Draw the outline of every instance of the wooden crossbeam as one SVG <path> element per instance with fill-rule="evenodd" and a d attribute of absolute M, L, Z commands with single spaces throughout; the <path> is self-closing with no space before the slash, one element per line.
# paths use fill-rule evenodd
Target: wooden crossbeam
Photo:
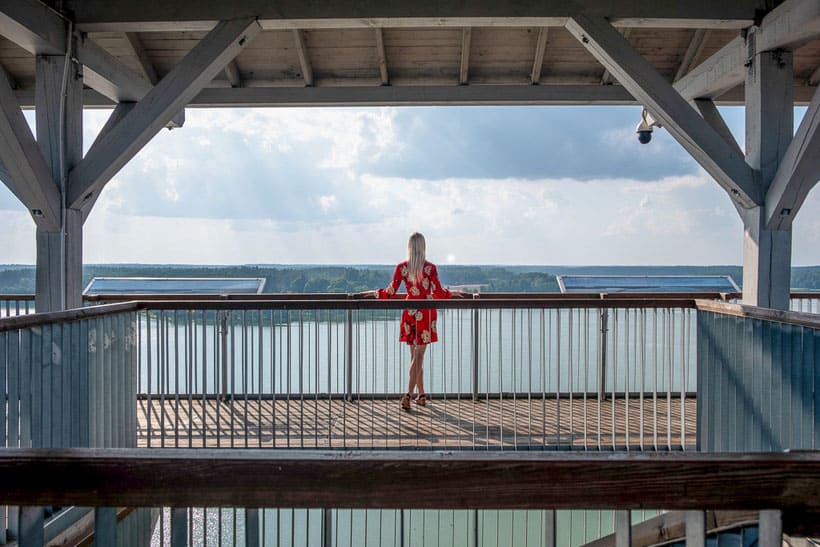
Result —
<path fill-rule="evenodd" d="M 638 54 L 618 31 L 603 19 L 580 14 L 570 19 L 566 27 L 618 80 L 627 90 L 649 110 L 708 173 L 745 209 L 763 203 L 762 191 L 753 171 L 746 163 L 744 157 L 738 154 L 687 102 L 657 71 L 651 64 Z"/>
<path fill-rule="evenodd" d="M 137 58 L 139 66 L 145 79 L 149 81 L 152 85 L 156 84 L 159 79 L 153 64 L 147 54 L 138 33 L 134 32 L 126 32 L 124 35 L 128 44 L 132 51 L 133 55 Z"/>
<path fill-rule="evenodd" d="M 141 100 L 153 87 L 151 82 L 133 70 L 93 41 L 87 37 L 78 42 L 78 59 L 85 67 L 83 82 L 115 102 L 132 102 Z"/>
<path fill-rule="evenodd" d="M 193 48 L 178 65 L 155 86 L 124 118 L 110 133 L 108 138 L 87 155 L 69 174 L 68 202 L 72 208 L 81 208 L 83 203 L 101 191 L 104 185 L 163 127 L 182 110 L 185 106 L 257 34 L 260 28 L 254 19 L 238 19 L 220 23 Z"/>
<path fill-rule="evenodd" d="M 811 190 L 820 179 L 820 88 L 818 88 L 810 105 L 805 114 L 795 135 L 787 149 L 766 195 L 766 224 L 769 229 L 778 230 L 788 228 Z"/>
<path fill-rule="evenodd" d="M 724 139 L 739 155 L 743 155 L 743 151 L 726 123 L 723 117 L 712 100 L 708 99 L 696 99 L 690 102 L 712 128 L 720 134 Z"/>
<path fill-rule="evenodd" d="M 540 80 L 544 57 L 548 40 L 548 27 L 543 27 L 539 29 L 539 34 L 537 39 L 532 69 L 530 79 L 532 85 L 539 84 Z"/>
<path fill-rule="evenodd" d="M 0 34 L 29 52 L 33 54 L 52 55 L 64 54 L 67 43 L 67 28 L 66 21 L 44 3 L 37 0 L 14 0 L 0 4 Z"/>
<path fill-rule="evenodd" d="M 381 85 L 389 85 L 389 76 L 386 53 L 384 43 L 383 32 L 382 28 L 376 28 L 374 31 L 376 43 L 377 57 L 379 66 Z"/>
<path fill-rule="evenodd" d="M 294 29 L 292 30 L 295 46 L 298 56 L 300 64 L 305 85 L 309 87 L 314 85 L 314 79 L 312 67 L 305 45 L 303 33 L 300 29 Z"/>
<path fill-rule="evenodd" d="M 61 215 L 61 198 L 50 169 L 27 123 L 16 99 L 14 92 L 4 74 L 0 74 L 0 160 L 6 172 L 3 180 L 12 192 L 29 210 L 38 226 L 47 231 L 59 231 Z"/>
<path fill-rule="evenodd" d="M 729 90 L 743 83 L 745 76 L 746 49 L 744 40 L 742 36 L 737 36 L 717 52 L 676 81 L 674 85 L 675 89 L 687 100 L 702 98 L 714 99 Z"/>
<path fill-rule="evenodd" d="M 818 66 L 813 72 L 809 78 L 808 81 L 808 85 L 813 86 L 817 86 L 820 82 L 820 66 Z"/>
<path fill-rule="evenodd" d="M 3 485 L 5 503 L 16 505 L 259 507 L 298 507 L 484 509 L 635 509 L 643 507 L 664 507 L 672 510 L 725 509 L 754 510 L 773 508 L 815 511 L 820 505 L 820 454 L 809 452 L 777 453 L 622 453 L 423 451 L 346 451 L 222 449 L 0 449 L 0 481 Z M 396 486 L 411 483 L 425 484 L 425 496 L 396 496 Z"/>
<path fill-rule="evenodd" d="M 694 32 L 689 44 L 676 73 L 673 79 L 675 82 L 681 79 L 691 68 L 694 61 L 700 57 L 708 35 L 708 29 L 696 29 Z"/>
<path fill-rule="evenodd" d="M 614 83 L 614 78 L 612 74 L 609 70 L 605 68 L 602 74 L 601 79 L 601 85 L 610 85 Z M 631 35 L 632 29 L 630 28 L 623 28 L 619 29 L 625 39 L 629 39 Z"/>
<path fill-rule="evenodd" d="M 459 84 L 464 85 L 468 84 L 471 40 L 472 29 L 469 27 L 462 29 L 462 32 L 460 66 L 459 75 Z"/>

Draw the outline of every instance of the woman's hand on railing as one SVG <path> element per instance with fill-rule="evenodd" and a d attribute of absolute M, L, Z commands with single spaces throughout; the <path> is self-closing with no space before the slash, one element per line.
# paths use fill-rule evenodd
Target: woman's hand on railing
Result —
<path fill-rule="evenodd" d="M 367 290 L 369 291 L 364 291 L 357 293 L 356 292 L 356 297 L 361 298 L 377 298 L 378 296 L 378 291 L 376 290 Z"/>
<path fill-rule="evenodd" d="M 454 298 L 466 298 L 469 294 L 459 290 L 451 290 L 451 296 Z"/>

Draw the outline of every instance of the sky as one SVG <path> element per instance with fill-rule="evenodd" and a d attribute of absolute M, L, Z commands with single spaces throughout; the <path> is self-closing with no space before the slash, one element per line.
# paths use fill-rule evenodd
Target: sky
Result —
<path fill-rule="evenodd" d="M 448 107 L 260 109 L 187 109 L 184 128 L 161 132 L 109 182 L 84 226 L 84 263 L 285 264 L 389 264 L 405 258 L 407 237 L 414 231 L 425 233 L 429 260 L 453 264 L 669 265 L 742 264 L 742 224 L 727 195 L 665 130 L 657 128 L 649 145 L 639 145 L 634 131 L 641 114 L 639 107 L 473 107 Z M 0 263 L 34 263 L 36 230 L 30 216 L 4 185 L 0 185 Z M 820 265 L 820 192 L 815 188 L 793 223 L 793 265 Z M 87 150 L 110 112 L 92 109 L 84 114 L 84 142 Z M 743 146 L 743 108 L 721 109 L 729 125 Z M 805 109 L 795 110 L 796 128 Z M 25 113 L 31 125 L 34 113 Z"/>

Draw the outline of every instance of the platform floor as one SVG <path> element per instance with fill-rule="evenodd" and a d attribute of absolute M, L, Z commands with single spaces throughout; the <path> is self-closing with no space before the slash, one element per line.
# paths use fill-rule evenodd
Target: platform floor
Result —
<path fill-rule="evenodd" d="M 669 450 L 694 449 L 696 402 L 694 397 L 614 399 L 570 399 L 513 398 L 473 400 L 434 398 L 424 408 L 413 404 L 410 411 L 401 411 L 398 398 L 345 401 L 340 399 L 216 400 L 177 398 L 172 396 L 161 400 L 155 397 L 138 400 L 138 447 L 230 447 L 388 449 L 505 449 Z"/>

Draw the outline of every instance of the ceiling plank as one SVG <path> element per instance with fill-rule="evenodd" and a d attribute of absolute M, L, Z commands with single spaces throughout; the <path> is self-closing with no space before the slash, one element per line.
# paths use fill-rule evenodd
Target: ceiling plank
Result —
<path fill-rule="evenodd" d="M 820 88 L 818 88 L 810 105 L 806 112 L 796 133 L 785 153 L 767 193 L 766 202 L 767 227 L 771 230 L 779 230 L 788 228 L 811 190 L 820 179 Z"/>
<path fill-rule="evenodd" d="M 459 77 L 459 85 L 467 85 L 469 80 L 469 64 L 471 40 L 472 29 L 470 27 L 462 29 L 461 51 Z"/>
<path fill-rule="evenodd" d="M 225 73 L 228 80 L 233 88 L 242 87 L 243 84 L 236 60 L 234 59 L 227 64 L 225 68 Z"/>
<path fill-rule="evenodd" d="M 81 161 L 69 174 L 68 202 L 72 208 L 81 208 L 83 203 L 101 191 L 104 186 L 152 137 L 184 108 L 218 72 L 246 46 L 261 29 L 254 19 L 239 19 L 221 22 L 192 49 L 173 70 L 160 81 L 110 132 L 107 138 Z"/>
<path fill-rule="evenodd" d="M 312 66 L 304 43 L 304 37 L 301 29 L 293 29 L 292 31 L 297 52 L 302 72 L 305 85 L 306 86 L 310 87 L 314 85 L 314 78 Z"/>
<path fill-rule="evenodd" d="M 708 29 L 696 29 L 678 68 L 673 80 L 675 82 L 681 79 L 691 69 L 694 62 L 701 55 L 708 36 Z"/>
<path fill-rule="evenodd" d="M 143 45 L 138 33 L 132 32 L 127 32 L 123 34 L 133 53 L 138 60 L 138 63 L 145 79 L 149 81 L 152 85 L 156 84 L 159 79 L 155 69 Z"/>
<path fill-rule="evenodd" d="M 13 90 L 4 75 L 0 73 L 0 160 L 6 172 L 3 180 L 12 192 L 29 210 L 38 226 L 47 231 L 59 230 L 61 214 L 61 198 L 50 169 L 20 108 Z"/>
<path fill-rule="evenodd" d="M 537 39 L 532 69 L 530 79 L 532 85 L 539 84 L 541 78 L 541 74 L 548 38 L 548 27 L 541 27 L 539 30 L 539 34 Z"/>
<path fill-rule="evenodd" d="M 381 27 L 374 29 L 376 42 L 377 56 L 379 65 L 381 85 L 389 85 L 389 76 L 386 53 L 384 44 L 383 29 Z"/>
<path fill-rule="evenodd" d="M 648 109 L 692 156 L 729 194 L 731 198 L 745 208 L 753 207 L 762 203 L 762 191 L 753 171 L 744 160 L 687 102 L 657 70 L 634 50 L 626 39 L 604 19 L 579 14 L 569 20 L 566 27 L 587 50 L 601 62 L 632 95 Z"/>

